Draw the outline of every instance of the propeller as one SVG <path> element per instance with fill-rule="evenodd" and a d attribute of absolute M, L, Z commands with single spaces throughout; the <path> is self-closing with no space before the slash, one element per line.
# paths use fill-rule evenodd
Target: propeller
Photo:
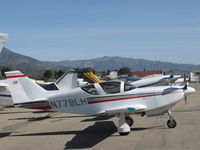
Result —
<path fill-rule="evenodd" d="M 173 72 L 171 70 L 170 74 L 170 78 L 174 78 Z"/>
<path fill-rule="evenodd" d="M 184 85 L 183 90 L 187 90 L 187 84 L 186 75 L 184 73 Z"/>
<path fill-rule="evenodd" d="M 183 89 L 184 91 L 187 90 L 188 86 L 187 88 L 187 84 L 186 75 L 184 73 L 184 85 Z M 186 95 L 184 99 L 185 101 L 185 105 L 187 105 L 187 97 Z"/>
<path fill-rule="evenodd" d="M 180 78 L 182 77 L 178 75 L 174 75 L 172 71 L 171 70 L 170 75 L 168 81 L 169 85 L 171 85 L 172 86 L 174 82 Z"/>
<path fill-rule="evenodd" d="M 173 81 L 172 80 L 174 77 L 173 72 L 171 70 L 170 72 L 169 76 L 170 75 L 168 80 L 167 81 L 170 86 L 172 86 Z"/>

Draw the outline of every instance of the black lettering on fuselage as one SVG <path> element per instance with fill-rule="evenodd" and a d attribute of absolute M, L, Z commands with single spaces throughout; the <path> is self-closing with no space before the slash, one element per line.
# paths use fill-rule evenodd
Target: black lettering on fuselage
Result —
<path fill-rule="evenodd" d="M 66 100 L 62 100 L 64 104 L 64 107 L 67 107 L 68 105 L 68 101 Z"/>
<path fill-rule="evenodd" d="M 56 100 L 56 104 L 57 103 L 59 108 L 61 108 L 61 102 L 63 101 L 59 100 Z"/>
<path fill-rule="evenodd" d="M 84 98 L 82 99 L 81 97 L 80 100 L 82 105 L 87 105 L 88 103 L 86 99 Z"/>
<path fill-rule="evenodd" d="M 79 106 L 88 105 L 87 99 L 85 98 L 81 98 L 77 99 L 68 99 L 58 100 L 50 101 L 50 106 L 51 104 L 52 109 L 57 109 L 61 108 L 74 107 Z"/>
<path fill-rule="evenodd" d="M 75 106 L 73 99 L 69 99 L 68 101 L 70 106 L 73 107 Z"/>
<path fill-rule="evenodd" d="M 57 109 L 58 108 L 56 102 L 57 101 L 50 101 L 50 104 L 53 109 Z"/>
<path fill-rule="evenodd" d="M 79 104 L 76 99 L 74 99 L 75 105 L 80 106 L 81 105 L 80 101 Z"/>

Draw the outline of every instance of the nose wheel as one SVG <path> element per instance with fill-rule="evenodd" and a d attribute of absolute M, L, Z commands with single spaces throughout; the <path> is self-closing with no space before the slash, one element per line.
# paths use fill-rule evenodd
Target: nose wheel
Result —
<path fill-rule="evenodd" d="M 169 128 L 175 128 L 177 125 L 176 119 L 175 121 L 174 119 L 170 110 L 169 109 L 168 114 L 170 118 L 167 122 L 168 129 Z"/>
<path fill-rule="evenodd" d="M 177 125 L 176 121 L 174 119 L 172 120 L 168 120 L 167 123 L 168 128 L 175 128 Z"/>

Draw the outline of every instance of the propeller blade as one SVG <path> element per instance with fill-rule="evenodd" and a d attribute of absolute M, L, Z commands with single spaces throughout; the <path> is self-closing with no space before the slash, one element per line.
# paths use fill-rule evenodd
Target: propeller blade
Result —
<path fill-rule="evenodd" d="M 172 70 L 170 73 L 170 78 L 173 78 L 174 76 Z"/>
<path fill-rule="evenodd" d="M 186 90 L 187 90 L 187 84 L 186 75 L 184 73 L 184 85 L 183 89 Z"/>

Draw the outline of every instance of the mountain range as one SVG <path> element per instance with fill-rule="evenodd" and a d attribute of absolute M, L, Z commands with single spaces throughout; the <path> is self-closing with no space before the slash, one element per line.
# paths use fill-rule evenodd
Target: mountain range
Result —
<path fill-rule="evenodd" d="M 13 69 L 22 71 L 22 72 L 32 76 L 36 76 L 41 75 L 44 71 L 48 69 L 55 70 L 60 70 L 58 69 L 67 70 L 73 68 L 92 68 L 98 71 L 101 71 L 109 69 L 110 70 L 115 70 L 124 67 L 129 67 L 132 71 L 149 70 L 157 70 L 168 71 L 176 69 L 180 69 L 182 70 L 189 71 L 200 70 L 200 65 L 186 64 L 179 64 L 175 63 L 158 61 L 154 61 L 143 59 L 138 59 L 121 57 L 117 56 L 111 57 L 107 56 L 96 58 L 85 60 L 76 60 L 70 61 L 68 60 L 56 62 L 47 62 L 38 60 L 31 57 L 16 53 L 4 47 L 1 54 L 0 55 L 0 66 L 7 66 L 12 68 Z"/>
<path fill-rule="evenodd" d="M 124 67 L 129 67 L 132 71 L 151 70 L 156 70 L 169 71 L 177 69 L 188 71 L 200 70 L 200 65 L 186 64 L 179 64 L 175 63 L 158 61 L 154 61 L 143 59 L 126 58 L 124 57 L 115 56 L 113 57 L 105 56 L 103 57 L 86 60 L 77 60 L 69 61 L 69 60 L 57 62 L 49 62 L 51 63 L 64 66 L 71 68 L 88 68 L 86 67 L 92 68 L 98 71 L 107 70 L 107 69 L 111 70 L 115 70 Z"/>
<path fill-rule="evenodd" d="M 38 75 L 42 75 L 44 71 L 48 69 L 54 70 L 63 69 L 61 70 L 66 70 L 67 68 L 68 67 L 60 66 L 46 62 L 42 61 L 40 61 L 31 57 L 22 55 L 14 52 L 4 47 L 0 55 L 0 66 L 4 66 L 12 68 L 12 70 L 19 70 L 26 74 L 31 76 L 32 77 L 37 77 Z"/>

